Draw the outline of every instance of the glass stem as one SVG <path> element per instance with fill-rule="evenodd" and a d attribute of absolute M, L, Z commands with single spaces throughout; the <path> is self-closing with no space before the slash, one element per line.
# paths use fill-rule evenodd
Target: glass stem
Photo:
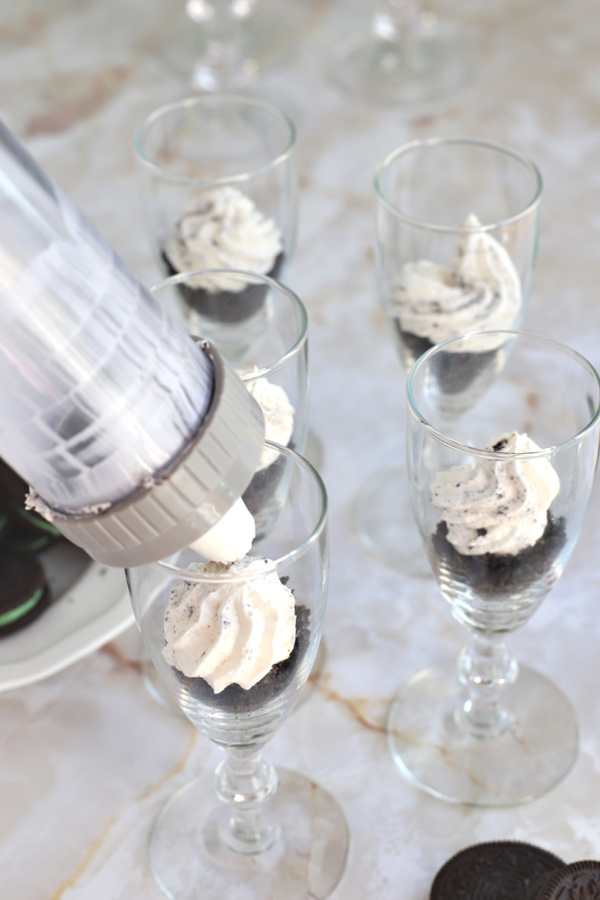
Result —
<path fill-rule="evenodd" d="M 371 26 L 371 32 L 376 39 L 397 43 L 418 30 L 421 16 L 421 3 L 416 0 L 380 0 L 376 4 Z"/>
<path fill-rule="evenodd" d="M 277 838 L 278 830 L 276 825 L 269 821 L 265 813 L 265 801 L 277 790 L 277 776 L 275 768 L 261 757 L 261 748 L 251 747 L 229 747 L 225 758 L 217 768 L 215 774 L 217 794 L 221 800 L 229 805 L 230 814 L 221 836 L 225 843 L 235 852 L 245 854 L 258 854 L 269 848 Z"/>
<path fill-rule="evenodd" d="M 251 17 L 255 0 L 187 0 L 186 9 L 188 15 L 200 30 L 199 53 L 195 62 L 191 78 L 192 86 L 197 89 L 211 91 L 225 89 L 243 79 L 246 75 L 244 68 L 246 62 L 242 45 L 245 23 Z"/>
<path fill-rule="evenodd" d="M 476 632 L 472 635 L 471 644 L 462 651 L 458 659 L 458 669 L 459 679 L 466 688 L 467 697 L 463 704 L 455 712 L 457 723 L 462 730 L 482 739 L 492 737 L 511 727 L 511 717 L 502 705 L 502 697 L 504 690 L 515 682 L 518 674 L 518 665 L 515 659 L 508 651 L 501 635 L 493 634 L 484 634 Z"/>

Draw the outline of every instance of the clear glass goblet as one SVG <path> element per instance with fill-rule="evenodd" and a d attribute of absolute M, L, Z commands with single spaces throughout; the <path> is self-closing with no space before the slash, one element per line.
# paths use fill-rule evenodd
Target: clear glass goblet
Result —
<path fill-rule="evenodd" d="M 348 832 L 344 815 L 334 798 L 314 781 L 295 772 L 273 767 L 262 755 L 263 747 L 292 711 L 314 663 L 323 627 L 328 582 L 327 501 L 324 485 L 315 470 L 295 452 L 266 441 L 265 448 L 272 457 L 270 480 L 263 483 L 263 502 L 272 508 L 275 495 L 279 512 L 265 535 L 254 543 L 249 555 L 258 562 L 252 567 L 228 568 L 202 567 L 203 560 L 189 549 L 158 563 L 129 570 L 128 579 L 135 615 L 148 653 L 171 696 L 197 728 L 227 752 L 214 774 L 200 776 L 180 790 L 166 805 L 155 824 L 150 840 L 150 859 L 155 879 L 167 895 L 175 900 L 192 900 L 200 892 L 204 898 L 259 900 L 329 896 L 343 874 L 348 848 Z M 281 640 L 279 636 L 289 617 L 289 602 L 295 611 L 295 635 L 290 656 L 273 655 Z M 174 641 L 171 628 L 178 607 L 186 613 L 178 618 L 193 627 Z M 203 668 L 188 669 L 181 657 L 167 656 L 170 648 L 181 654 L 183 644 Z M 199 630 L 208 643 L 203 651 L 193 645 Z M 271 596 L 273 581 L 288 599 Z M 275 627 L 267 617 L 266 606 L 277 619 Z M 265 673 L 269 656 L 276 663 Z M 248 660 L 255 680 L 248 680 Z M 181 596 L 182 584 L 192 591 Z"/>
<path fill-rule="evenodd" d="M 375 174 L 375 236 L 376 270 L 379 299 L 405 372 L 424 351 L 445 339 L 476 330 L 520 327 L 529 293 L 537 250 L 542 183 L 538 168 L 529 158 L 510 148 L 482 140 L 458 137 L 418 140 L 399 146 L 380 163 Z M 406 574 L 424 577 L 431 575 L 409 505 L 405 466 L 400 464 L 372 474 L 357 497 L 357 525 L 360 538 L 369 551 L 387 565 Z"/>
<path fill-rule="evenodd" d="M 334 49 L 330 69 L 333 80 L 344 90 L 367 101 L 383 105 L 415 106 L 441 101 L 453 95 L 472 79 L 473 62 L 468 48 L 452 23 L 441 20 L 419 0 L 377 0 L 368 30 L 353 35 Z"/>
<path fill-rule="evenodd" d="M 296 3 L 283 5 L 276 0 L 187 0 L 182 5 L 182 13 L 174 24 L 163 43 L 161 53 L 170 67 L 183 76 L 194 90 L 207 92 L 249 87 L 260 71 L 279 61 L 290 49 L 296 32 L 295 27 L 301 19 Z"/>
<path fill-rule="evenodd" d="M 251 97 L 232 94 L 215 94 L 188 98 L 157 109 L 141 124 L 135 136 L 134 149 L 146 227 L 155 261 L 166 276 L 203 268 L 240 269 L 284 280 L 295 251 L 297 223 L 297 177 L 295 165 L 296 128 L 288 116 L 274 105 Z"/>
<path fill-rule="evenodd" d="M 507 634 L 525 624 L 560 577 L 579 536 L 589 502 L 597 460 L 600 387 L 596 370 L 575 351 L 550 339 L 518 332 L 481 332 L 450 340 L 431 349 L 414 364 L 408 378 L 408 464 L 413 507 L 433 573 L 454 617 L 470 630 L 470 642 L 456 661 L 434 665 L 411 678 L 395 697 L 389 712 L 388 735 L 390 750 L 404 775 L 428 792 L 446 800 L 473 805 L 510 805 L 534 799 L 555 785 L 571 769 L 577 750 L 577 722 L 571 704 L 552 682 L 531 668 L 519 666 L 504 642 Z M 473 371 L 489 368 L 496 373 L 477 397 L 472 395 Z M 454 400 L 461 389 L 471 395 L 459 413 Z"/>

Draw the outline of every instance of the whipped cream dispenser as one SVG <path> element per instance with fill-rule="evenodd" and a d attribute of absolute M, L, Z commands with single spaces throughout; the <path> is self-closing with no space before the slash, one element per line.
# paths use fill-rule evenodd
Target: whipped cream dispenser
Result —
<path fill-rule="evenodd" d="M 228 553 L 225 545 L 246 527 L 247 512 L 240 498 L 260 460 L 264 429 L 261 409 L 223 358 L 208 344 L 194 342 L 182 325 L 163 310 L 0 121 L 0 455 L 34 490 L 35 506 L 71 540 L 100 562 L 116 566 L 135 566 L 156 560 L 192 544 L 211 558 L 236 557 L 236 547 Z"/>

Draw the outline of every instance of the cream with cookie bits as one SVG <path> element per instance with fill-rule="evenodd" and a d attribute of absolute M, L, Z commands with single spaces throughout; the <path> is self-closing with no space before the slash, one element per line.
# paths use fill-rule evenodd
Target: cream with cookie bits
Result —
<path fill-rule="evenodd" d="M 439 474 L 431 487 L 432 503 L 439 511 L 448 528 L 447 538 L 460 554 L 475 555 L 489 553 L 514 555 L 535 544 L 543 534 L 547 524 L 550 505 L 559 492 L 560 484 L 556 471 L 545 457 L 516 457 L 511 454 L 533 453 L 542 450 L 528 435 L 512 432 L 492 439 L 485 449 L 498 454 L 498 459 L 483 460 L 467 467 L 455 467 Z"/>
<path fill-rule="evenodd" d="M 246 557 L 229 565 L 211 562 L 192 568 L 189 574 L 215 575 L 215 581 L 183 582 L 172 589 L 165 615 L 164 634 L 166 643 L 163 654 L 167 662 L 189 678 L 203 678 L 217 695 L 230 685 L 238 685 L 245 690 L 252 688 L 278 663 L 288 658 L 292 652 L 296 637 L 296 622 L 294 597 L 291 590 L 280 581 L 269 560 Z M 218 580 L 229 572 L 240 580 Z"/>
<path fill-rule="evenodd" d="M 454 258 L 450 268 L 425 259 L 407 263 L 403 268 L 395 291 L 391 299 L 392 311 L 398 317 L 401 333 L 415 336 L 432 345 L 471 331 L 510 329 L 517 323 L 522 307 L 522 293 L 520 279 L 510 255 L 498 240 L 484 231 L 475 231 L 482 226 L 477 217 L 471 213 L 463 226 L 474 231 L 465 233 L 457 241 Z"/>
<path fill-rule="evenodd" d="M 289 446 L 293 435 L 295 411 L 284 388 L 270 381 L 265 377 L 259 377 L 245 382 L 247 389 L 259 404 L 263 413 L 265 421 L 265 438 L 283 446 Z M 258 470 L 264 469 L 273 462 L 277 455 L 276 451 L 264 447 Z"/>
<path fill-rule="evenodd" d="M 163 250 L 163 258 L 169 275 L 204 269 L 222 270 L 233 269 L 277 278 L 282 264 L 284 252 L 282 235 L 275 221 L 262 213 L 251 199 L 234 187 L 224 187 L 208 192 L 200 205 L 180 218 Z M 189 275 L 179 288 L 186 301 L 205 316 L 226 321 L 239 321 L 256 312 L 265 297 L 266 289 L 262 283 L 242 280 L 228 275 L 226 271 Z"/>

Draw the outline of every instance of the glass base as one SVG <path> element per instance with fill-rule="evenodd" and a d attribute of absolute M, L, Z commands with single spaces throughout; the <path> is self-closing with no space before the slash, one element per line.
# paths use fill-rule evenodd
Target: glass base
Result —
<path fill-rule="evenodd" d="M 457 730 L 454 712 L 464 701 L 457 678 L 456 662 L 450 661 L 418 673 L 404 685 L 393 700 L 388 716 L 388 744 L 393 757 L 403 774 L 411 781 L 434 796 L 454 803 L 475 806 L 509 806 L 531 801 L 554 787 L 571 769 L 577 753 L 578 731 L 574 710 L 563 694 L 546 678 L 529 668 L 521 667 L 516 681 L 502 693 L 502 704 L 508 715 L 507 727 L 500 733 L 487 738 L 475 737 Z"/>
<path fill-rule="evenodd" d="M 269 900 L 304 900 L 308 897 L 320 900 L 329 896 L 338 884 L 345 867 L 349 841 L 348 829 L 343 812 L 333 797 L 313 781 L 292 771 L 278 768 L 279 785 L 276 792 L 265 804 L 265 811 L 278 828 L 272 846 L 257 854 L 236 853 L 223 843 L 220 836 L 227 826 L 229 807 L 219 803 L 216 795 L 214 774 L 203 775 L 186 785 L 171 798 L 157 819 L 150 840 L 150 862 L 155 879 L 166 895 L 173 900 Z"/>
<path fill-rule="evenodd" d="M 367 480 L 360 490 L 356 500 L 355 512 L 356 524 L 359 537 L 366 549 L 381 562 L 395 570 L 411 576 L 426 578 L 433 576 L 413 514 L 409 497 L 409 489 L 406 470 L 402 465 L 376 473 Z"/>
<path fill-rule="evenodd" d="M 435 102 L 449 98 L 470 81 L 472 76 L 472 64 L 469 55 L 462 44 L 451 36 L 439 34 L 427 35 L 415 34 L 405 40 L 396 42 L 377 39 L 369 33 L 354 36 L 339 48 L 333 59 L 331 73 L 333 81 L 345 91 L 370 102 L 386 105 L 420 105 Z"/>

